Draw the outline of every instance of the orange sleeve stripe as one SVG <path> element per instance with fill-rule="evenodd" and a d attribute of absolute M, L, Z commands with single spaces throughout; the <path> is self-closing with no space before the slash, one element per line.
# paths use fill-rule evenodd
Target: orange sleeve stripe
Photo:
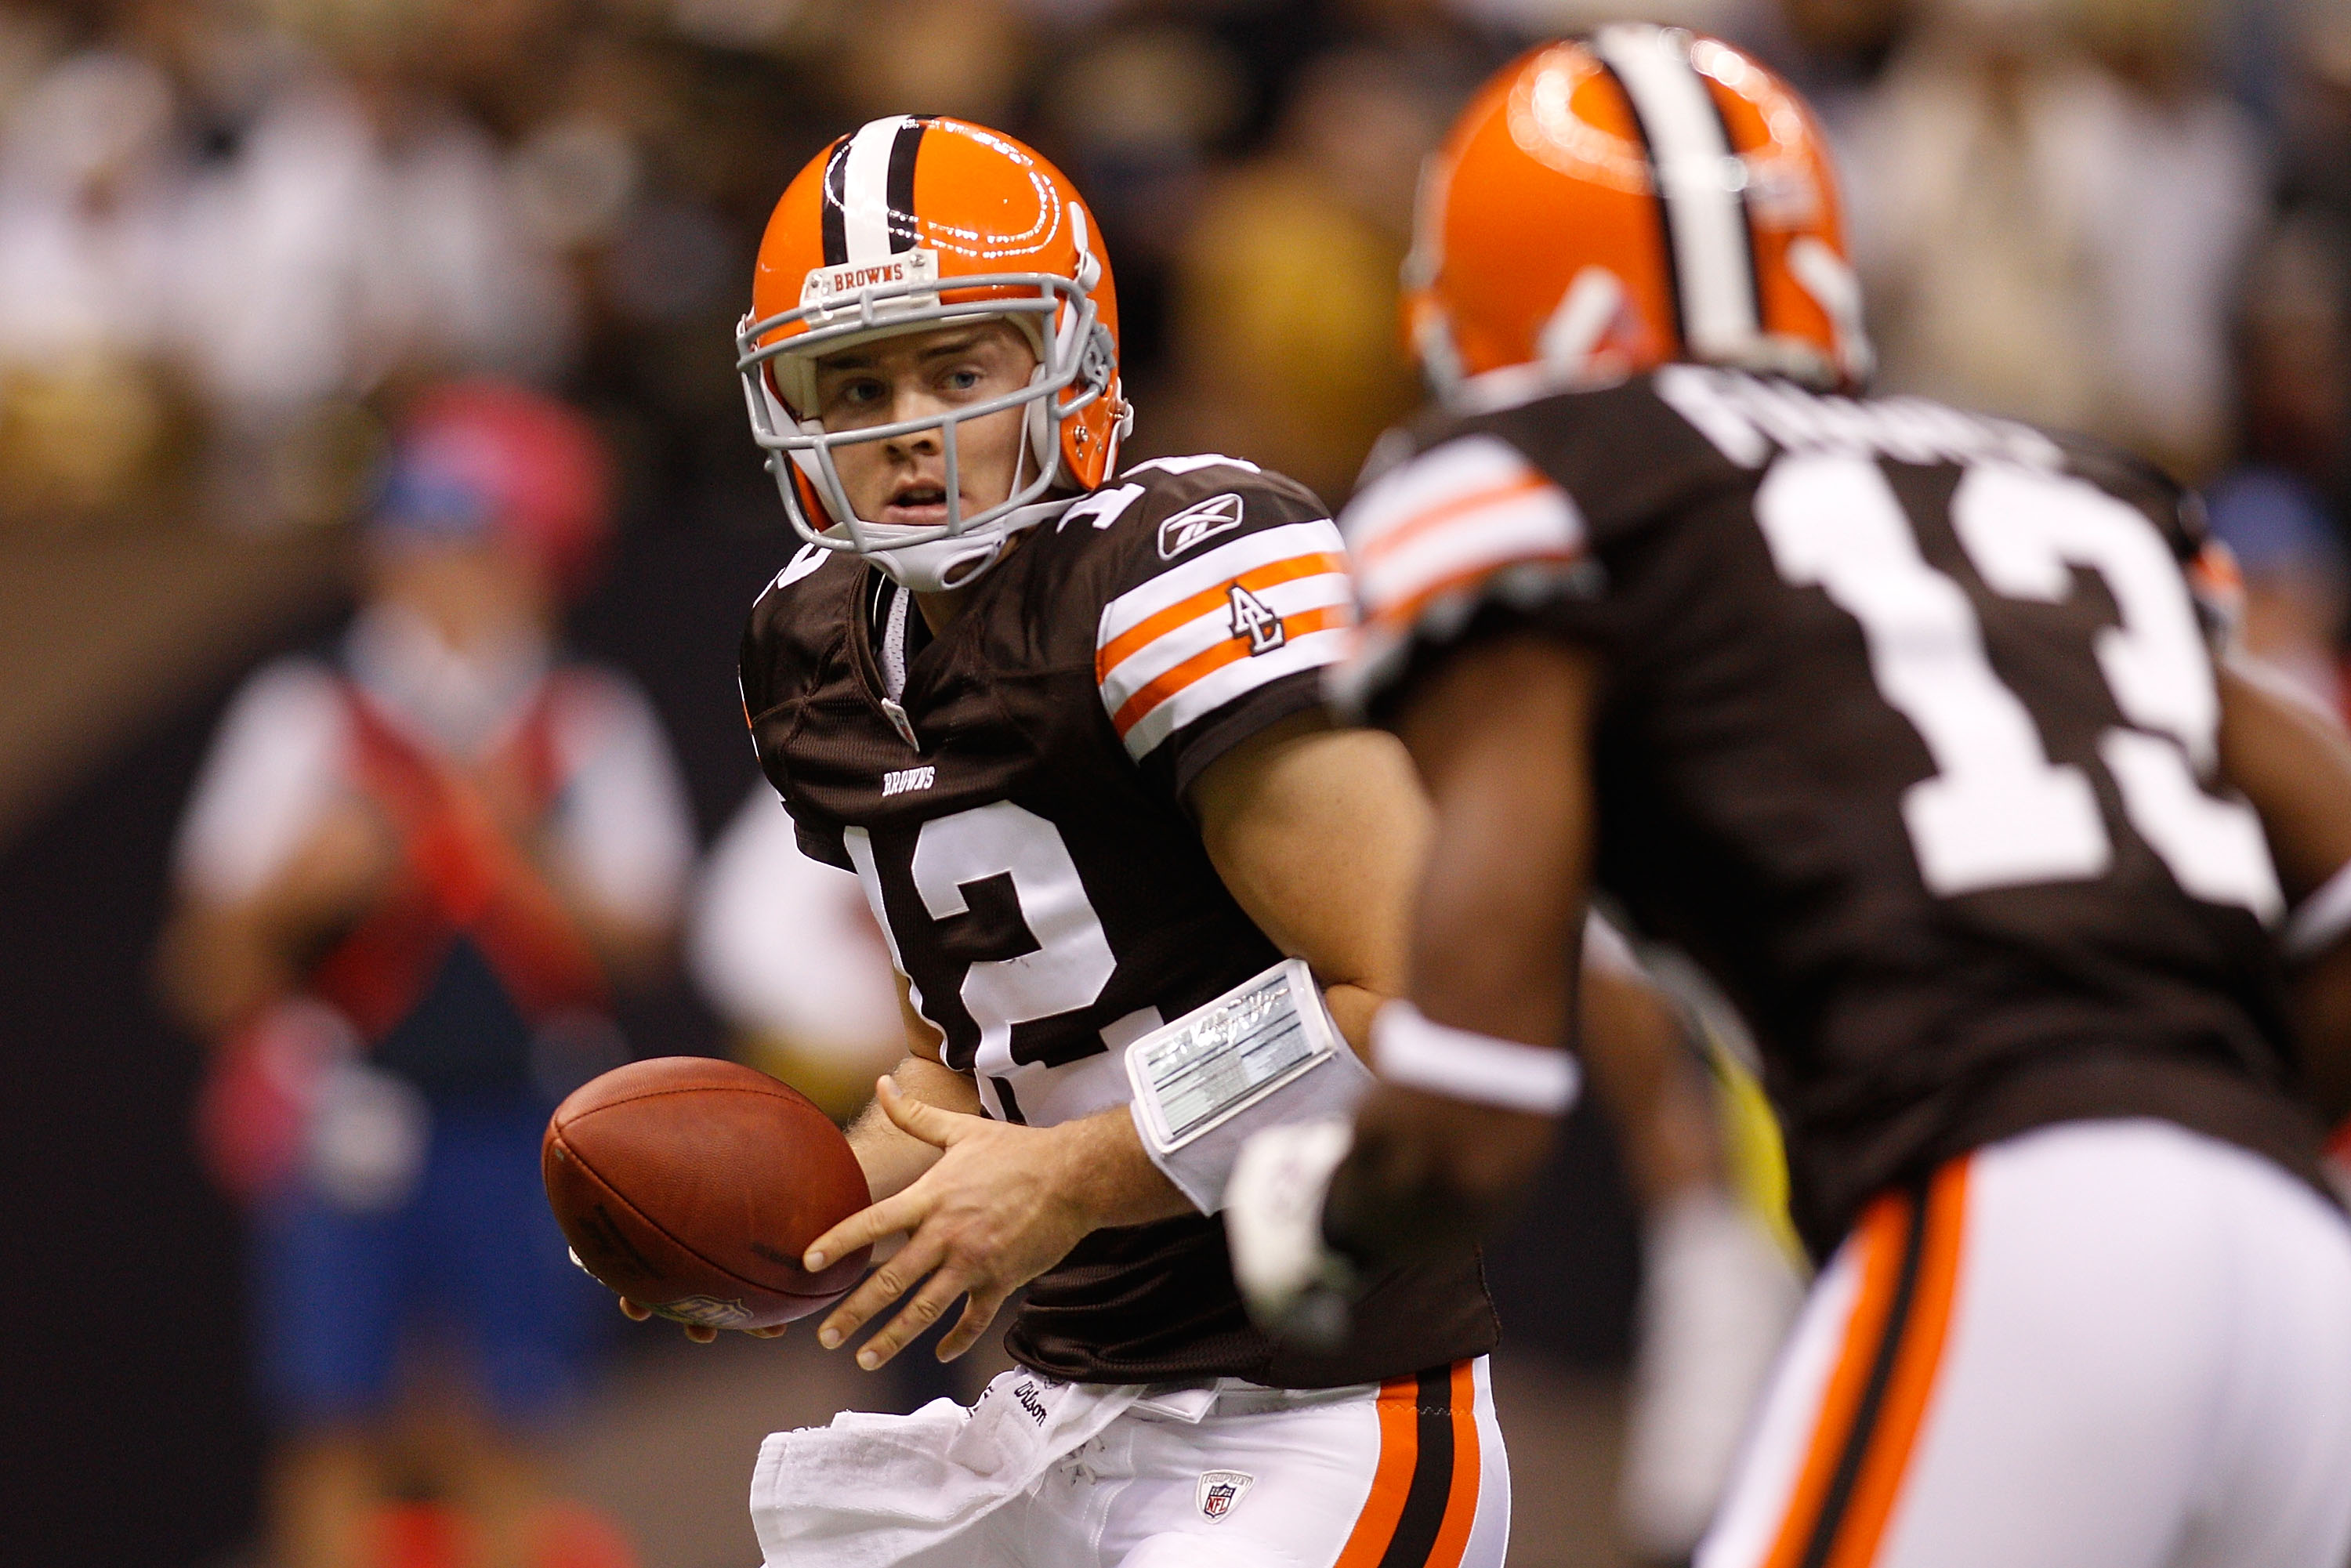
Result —
<path fill-rule="evenodd" d="M 1332 552 L 1320 552 L 1271 562 L 1253 569 L 1151 614 L 1099 649 L 1095 664 L 1097 681 L 1104 681 L 1119 664 L 1168 632 L 1223 607 L 1231 586 L 1237 584 L 1254 592 L 1286 581 L 1329 573 L 1345 574 L 1348 566 L 1343 557 Z"/>
<path fill-rule="evenodd" d="M 1172 668 L 1136 692 L 1113 716 L 1113 725 L 1122 740 L 1144 716 L 1204 676 L 1249 655 L 1248 639 L 1234 635 Z M 1297 639 L 1316 632 L 1349 626 L 1353 619 L 1349 606 L 1323 606 L 1282 618 L 1285 639 Z"/>
<path fill-rule="evenodd" d="M 1908 1197 L 1893 1193 L 1873 1204 L 1858 1225 L 1861 1280 L 1842 1346 L 1824 1391 L 1810 1446 L 1790 1498 L 1780 1531 L 1765 1561 L 1765 1568 L 1798 1568 L 1827 1496 L 1831 1481 L 1852 1429 L 1878 1346 L 1888 1323 L 1907 1231 L 1915 1218 Z"/>
<path fill-rule="evenodd" d="M 1418 1458 L 1418 1379 L 1409 1375 L 1383 1383 L 1376 1403 L 1381 1448 L 1369 1495 L 1333 1568 L 1376 1568 L 1398 1526 Z"/>
<path fill-rule="evenodd" d="M 1503 560 L 1489 562 L 1456 572 L 1417 590 L 1402 601 L 1374 609 L 1368 618 L 1368 626 L 1407 634 L 1424 608 L 1437 599 L 1470 586 L 1485 577 L 1520 564 L 1541 561 L 1570 563 L 1584 559 L 1582 551 L 1519 552 Z"/>
<path fill-rule="evenodd" d="M 1456 1362 L 1450 1375 L 1450 1400 L 1453 1443 L 1453 1466 L 1444 1516 L 1427 1562 L 1427 1568 L 1459 1568 L 1477 1512 L 1482 1472 L 1476 1410 L 1475 1375 L 1471 1362 Z"/>
<path fill-rule="evenodd" d="M 1928 1228 L 1914 1302 L 1891 1380 L 1826 1568 L 1865 1568 L 1876 1556 L 1898 1494 L 1940 1370 L 1957 1286 L 1964 1236 L 1969 1160 L 1951 1161 L 1938 1172 L 1930 1186 L 1922 1222 Z"/>
<path fill-rule="evenodd" d="M 1360 549 L 1366 563 L 1375 561 L 1423 534 L 1456 517 L 1496 505 L 1520 495 L 1552 487 L 1552 481 L 1537 474 L 1452 497 L 1367 538 Z"/>

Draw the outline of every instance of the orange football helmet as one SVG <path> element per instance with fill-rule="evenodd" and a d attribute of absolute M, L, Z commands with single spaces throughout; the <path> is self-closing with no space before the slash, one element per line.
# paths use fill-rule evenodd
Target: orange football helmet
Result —
<path fill-rule="evenodd" d="M 755 440 L 767 453 L 794 528 L 813 545 L 872 556 L 916 589 L 965 582 L 996 555 L 1004 537 L 1058 510 L 1051 492 L 1096 488 L 1110 473 L 1133 416 L 1120 386 L 1115 289 L 1089 212 L 1064 175 L 1011 137 L 955 119 L 893 116 L 871 121 L 811 160 L 782 193 L 759 246 L 751 310 L 737 328 L 737 351 Z M 1040 361 L 1032 382 L 1019 392 L 930 418 L 829 434 L 815 417 L 815 360 L 861 341 L 986 319 L 1008 319 L 1028 336 Z M 937 526 L 882 525 L 857 517 L 842 489 L 832 455 L 837 446 L 929 430 L 943 433 L 948 518 Z M 1029 440 L 1011 497 L 965 517 L 955 482 L 958 423 L 1025 405 Z"/>
<path fill-rule="evenodd" d="M 1821 387 L 1857 388 L 1872 371 L 1858 286 L 1846 255 L 1828 145 L 1806 105 L 1786 84 L 1735 47 L 1676 28 L 1625 23 L 1535 49 L 1494 78 L 1471 102 L 1425 170 L 1413 251 L 1405 267 L 1404 327 L 1434 391 L 1449 404 L 1510 399 L 1546 388 L 1597 384 L 1677 360 L 1780 372 Z"/>

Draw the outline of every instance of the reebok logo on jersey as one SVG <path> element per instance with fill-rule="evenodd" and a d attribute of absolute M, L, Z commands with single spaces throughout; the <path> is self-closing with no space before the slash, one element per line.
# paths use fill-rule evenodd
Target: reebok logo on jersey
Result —
<path fill-rule="evenodd" d="M 1157 547 L 1160 558 L 1169 561 L 1204 540 L 1237 528 L 1243 519 L 1244 502 L 1238 493 L 1225 492 L 1187 507 L 1163 520 L 1159 526 Z"/>
<path fill-rule="evenodd" d="M 903 793 L 928 789 L 935 783 L 935 766 L 923 766 L 906 769 L 884 771 L 882 793 L 884 798 Z"/>
<path fill-rule="evenodd" d="M 1250 643 L 1249 653 L 1252 657 L 1271 652 L 1283 646 L 1288 639 L 1281 617 L 1240 583 L 1235 582 L 1228 587 L 1232 634 L 1237 638 L 1246 637 Z"/>
<path fill-rule="evenodd" d="M 1255 1478 L 1249 1473 L 1229 1470 L 1212 1470 L 1200 1474 L 1195 1497 L 1201 1515 L 1212 1520 L 1224 1518 L 1237 1507 L 1252 1485 Z"/>

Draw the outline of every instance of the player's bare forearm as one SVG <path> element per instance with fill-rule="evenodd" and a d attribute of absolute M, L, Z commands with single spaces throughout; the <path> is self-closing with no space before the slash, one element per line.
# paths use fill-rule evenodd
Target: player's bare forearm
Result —
<path fill-rule="evenodd" d="M 1409 995 L 1425 1014 L 1440 1023 L 1530 1045 L 1562 1046 L 1571 1036 L 1590 850 L 1590 789 L 1586 740 L 1597 678 L 1588 656 L 1552 641 L 1528 636 L 1479 643 L 1455 655 L 1416 691 L 1398 727 L 1436 804 L 1437 830 L 1416 903 L 1409 948 Z"/>
<path fill-rule="evenodd" d="M 848 1129 L 848 1140 L 864 1173 L 872 1200 L 878 1202 L 903 1191 L 935 1165 L 943 1151 L 897 1126 L 877 1098 Z M 972 1079 L 927 1058 L 911 1053 L 893 1070 L 891 1077 L 906 1096 L 939 1109 L 965 1114 L 980 1114 L 982 1106 Z"/>
<path fill-rule="evenodd" d="M 1357 1056 L 1368 1062 L 1371 1056 L 1371 1023 L 1379 1008 L 1391 998 L 1391 993 L 1359 985 L 1339 984 L 1327 987 L 1322 993 L 1324 1004 L 1336 1029 Z"/>
<path fill-rule="evenodd" d="M 2288 900 L 2298 904 L 2351 860 L 2351 742 L 2336 721 L 2257 669 L 2232 660 L 2218 672 L 2222 716 L 2220 736 L 2221 770 L 2229 781 L 2246 795 L 2260 814 Z"/>
<path fill-rule="evenodd" d="M 1408 997 L 1434 1022 L 1520 1044 L 1563 1050 L 1571 1037 L 1589 852 L 1590 792 L 1586 744 L 1597 678 L 1589 657 L 1545 640 L 1525 637 L 1481 643 L 1458 652 L 1414 692 L 1397 727 L 1435 803 L 1436 829 L 1411 925 Z M 1358 1112 L 1354 1148 L 1333 1179 L 1326 1228 L 1335 1240 L 1357 1253 L 1417 1250 L 1499 1218 L 1532 1176 L 1548 1147 L 1552 1119 L 1382 1084 Z"/>
<path fill-rule="evenodd" d="M 1367 1053 L 1371 1015 L 1403 986 L 1407 910 L 1429 834 L 1429 810 L 1401 746 L 1384 732 L 1331 728 L 1320 714 L 1301 714 L 1251 737 L 1212 762 L 1194 783 L 1188 799 L 1200 821 L 1203 844 L 1233 898 L 1282 951 L 1305 960 L 1324 989 L 1324 1000 L 1343 1037 L 1361 1054 Z"/>
<path fill-rule="evenodd" d="M 1145 1224 L 1198 1211 L 1148 1156 L 1132 1113 L 1121 1105 L 1051 1130 L 1066 1137 L 1065 1153 L 1071 1180 L 1081 1188 L 1089 1230 Z"/>
<path fill-rule="evenodd" d="M 2351 862 L 2351 741 L 2334 720 L 2255 671 L 2233 663 L 2220 671 L 2222 719 L 2220 738 L 2222 772 L 2259 812 L 2289 904 L 2301 908 Z M 2299 954 L 2290 989 L 2306 1090 L 2319 1112 L 2334 1120 L 2351 1113 L 2351 933 L 2342 933 L 2313 952 Z"/>

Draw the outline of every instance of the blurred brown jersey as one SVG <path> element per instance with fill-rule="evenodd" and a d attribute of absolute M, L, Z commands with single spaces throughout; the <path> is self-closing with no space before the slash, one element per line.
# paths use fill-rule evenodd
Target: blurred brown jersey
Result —
<path fill-rule="evenodd" d="M 1334 677 L 1343 703 L 1381 713 L 1442 646 L 1508 628 L 1537 626 L 1599 650 L 1606 671 L 1594 746 L 1599 882 L 1649 935 L 1682 945 L 1729 990 L 1762 1042 L 1768 1086 L 1786 1128 L 1799 1228 L 1825 1253 L 1870 1195 L 1975 1146 L 2048 1122 L 2157 1115 L 2267 1154 L 2315 1180 L 2315 1126 L 2290 1100 L 2281 973 L 2272 933 L 2282 902 L 2258 818 L 2217 779 L 2218 695 L 2186 567 L 2203 546 L 2194 499 L 2134 459 L 1918 401 L 1825 398 L 1781 381 L 1683 364 L 1599 391 L 1553 395 L 1426 426 L 1344 518 L 1365 619 L 1360 648 Z"/>

